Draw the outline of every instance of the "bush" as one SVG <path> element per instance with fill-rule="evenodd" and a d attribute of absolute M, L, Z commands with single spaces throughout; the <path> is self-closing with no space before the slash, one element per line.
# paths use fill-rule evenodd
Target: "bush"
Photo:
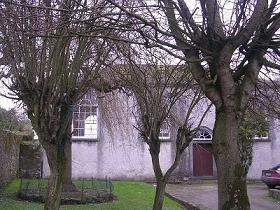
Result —
<path fill-rule="evenodd" d="M 24 130 L 24 128 L 27 121 L 27 120 L 22 117 L 17 113 L 16 109 L 12 109 L 8 110 L 1 108 L 0 109 L 0 129 L 4 130 L 15 131 L 20 131 Z M 27 124 L 31 124 L 29 123 L 27 123 Z"/>

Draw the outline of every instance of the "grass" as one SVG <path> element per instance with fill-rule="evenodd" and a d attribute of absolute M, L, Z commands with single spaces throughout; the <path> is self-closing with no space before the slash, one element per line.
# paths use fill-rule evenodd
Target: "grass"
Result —
<path fill-rule="evenodd" d="M 148 184 L 141 182 L 115 181 L 117 182 L 113 182 L 114 186 L 114 193 L 118 199 L 111 203 L 98 204 L 76 205 L 64 205 L 59 209 L 68 210 L 147 210 L 152 209 L 153 197 L 154 197 L 155 189 L 154 187 Z M 0 198 L 0 210 L 43 210 L 43 204 L 36 203 L 32 202 L 23 201 L 16 199 L 15 195 L 20 185 L 20 180 L 14 180 L 8 185 L 3 194 Z M 169 198 L 165 197 L 164 206 L 163 210 L 178 210 L 183 208 L 179 204 Z M 91 186 L 91 181 L 85 181 L 85 186 Z M 80 181 L 73 182 L 78 186 L 80 186 Z"/>

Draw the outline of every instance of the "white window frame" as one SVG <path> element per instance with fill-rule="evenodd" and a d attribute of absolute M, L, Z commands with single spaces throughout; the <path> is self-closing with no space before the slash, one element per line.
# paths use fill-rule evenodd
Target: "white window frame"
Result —
<path fill-rule="evenodd" d="M 92 115 L 88 116 L 85 120 L 84 129 L 84 136 L 87 137 L 97 139 L 97 135 L 98 131 L 97 126 L 97 114 L 96 115 Z M 97 112 L 97 110 L 95 111 Z M 94 119 L 91 119 L 92 118 Z"/>
<path fill-rule="evenodd" d="M 205 126 L 201 126 L 201 128 L 200 126 L 196 134 L 200 132 L 207 132 L 210 137 L 211 138 L 203 137 L 194 137 L 193 140 L 196 141 L 212 141 L 213 136 L 212 131 L 212 130 Z"/>
<path fill-rule="evenodd" d="M 260 140 L 269 141 L 269 139 L 268 135 L 264 136 L 260 136 L 256 135 L 253 137 L 253 140 Z"/>
<path fill-rule="evenodd" d="M 166 122 L 164 122 L 161 127 L 159 135 L 159 140 L 170 140 L 170 127 L 168 123 Z"/>
<path fill-rule="evenodd" d="M 88 103 L 81 103 L 77 105 L 76 109 L 78 109 L 78 110 L 73 112 L 72 129 L 72 139 L 75 140 L 97 140 L 98 138 L 98 106 L 94 104 L 91 103 L 89 99 L 82 99 L 81 102 L 84 101 L 88 101 Z M 90 134 L 86 134 L 86 124 L 90 124 L 85 122 L 87 118 L 92 117 L 94 118 L 92 124 L 90 125 L 94 127 L 93 131 L 95 132 Z M 81 109 L 87 107 L 89 107 L 89 115 L 87 116 L 88 111 L 82 111 Z M 83 135 L 79 135 L 79 130 L 83 130 Z M 75 120 L 78 123 L 77 127 L 74 127 Z M 75 135 L 74 130 L 77 129 L 78 133 L 78 135 Z M 81 122 L 82 124 L 83 122 L 83 127 L 79 127 Z M 85 119 L 80 118 L 80 116 L 83 116 L 83 114 Z M 78 118 L 77 120 L 76 120 L 75 115 L 76 114 Z"/>

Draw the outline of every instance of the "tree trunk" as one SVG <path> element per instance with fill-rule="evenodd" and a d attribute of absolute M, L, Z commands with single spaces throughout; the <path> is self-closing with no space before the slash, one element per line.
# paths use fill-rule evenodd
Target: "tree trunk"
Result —
<path fill-rule="evenodd" d="M 234 111 L 216 110 L 216 119 L 214 128 L 213 141 L 213 147 L 214 155 L 217 167 L 218 181 L 218 202 L 219 210 L 223 210 L 238 209 L 246 210 L 250 209 L 250 205 L 247 193 L 246 176 L 245 168 L 243 167 L 239 149 L 238 147 L 239 129 L 239 124 L 238 113 Z"/>
<path fill-rule="evenodd" d="M 72 149 L 72 145 L 71 141 L 67 141 L 65 144 L 65 149 L 64 147 L 65 155 L 65 172 L 64 176 L 63 191 L 66 192 L 72 192 L 77 190 L 75 186 L 72 182 Z"/>
<path fill-rule="evenodd" d="M 153 205 L 153 210 L 161 210 L 163 206 L 164 197 L 166 185 L 166 181 L 162 180 L 164 179 L 161 179 L 157 180 L 156 192 Z"/>
<path fill-rule="evenodd" d="M 150 148 L 150 152 L 152 160 L 153 168 L 155 175 L 157 183 L 156 189 L 156 193 L 154 198 L 153 209 L 154 210 L 161 210 L 163 206 L 164 196 L 166 184 L 166 180 L 164 176 L 163 175 L 160 165 L 159 157 L 160 145 L 161 144 L 156 144 L 151 147 Z"/>
<path fill-rule="evenodd" d="M 61 198 L 62 189 L 62 185 L 63 185 L 66 166 L 66 162 L 64 150 L 64 146 L 62 145 L 48 145 L 44 145 L 45 148 L 48 161 L 50 168 L 50 175 L 48 183 L 48 189 L 46 201 L 44 207 L 45 210 L 59 210 Z"/>
<path fill-rule="evenodd" d="M 192 139 L 185 137 L 189 135 L 189 130 L 184 127 L 180 127 L 178 130 L 176 141 L 176 150 L 175 159 L 173 163 L 170 167 L 166 172 L 164 176 L 163 174 L 160 165 L 159 157 L 160 149 L 160 144 L 159 139 L 154 139 L 152 142 L 155 144 L 150 145 L 150 152 L 152 160 L 153 168 L 156 178 L 157 182 L 155 198 L 154 199 L 153 210 L 161 210 L 163 206 L 164 197 L 166 185 L 172 173 L 176 168 L 178 165 L 183 152 L 186 147 L 188 146 Z M 157 142 L 158 144 L 155 143 Z"/>

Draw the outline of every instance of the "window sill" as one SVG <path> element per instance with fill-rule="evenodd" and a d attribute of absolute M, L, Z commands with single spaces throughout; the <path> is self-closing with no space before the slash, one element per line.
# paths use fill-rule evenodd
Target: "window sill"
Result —
<path fill-rule="evenodd" d="M 72 137 L 71 141 L 72 139 L 72 142 L 97 142 L 100 140 L 97 138 L 89 138 L 91 137 L 87 138 L 82 138 L 76 137 Z"/>
<path fill-rule="evenodd" d="M 169 137 L 167 138 L 159 138 L 159 141 L 162 142 L 171 142 L 172 141 Z"/>
<path fill-rule="evenodd" d="M 255 137 L 252 139 L 256 142 L 270 142 L 271 141 L 270 138 L 266 137 Z"/>
<path fill-rule="evenodd" d="M 193 141 L 191 142 L 196 143 L 212 143 L 212 139 L 208 138 L 193 138 Z"/>

